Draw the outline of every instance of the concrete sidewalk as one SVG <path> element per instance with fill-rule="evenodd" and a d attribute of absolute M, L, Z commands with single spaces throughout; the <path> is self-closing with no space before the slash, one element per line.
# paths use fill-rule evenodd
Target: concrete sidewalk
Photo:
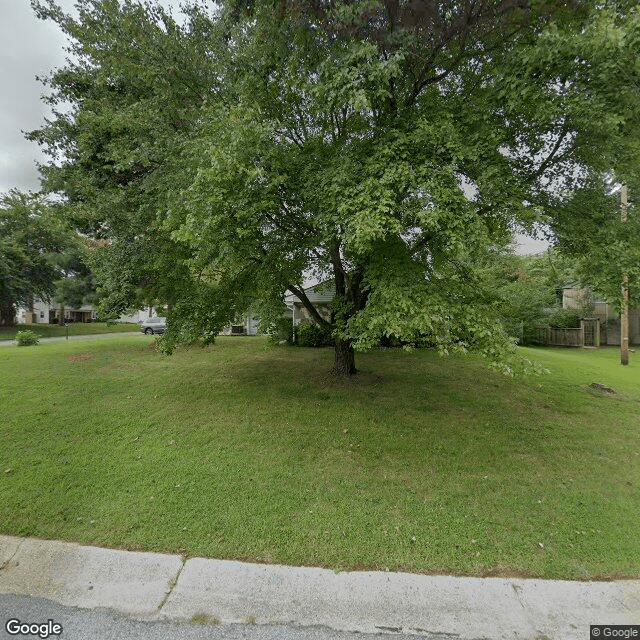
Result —
<path fill-rule="evenodd" d="M 531 579 L 471 578 L 383 572 L 334 572 L 325 569 L 256 564 L 199 558 L 185 559 L 177 555 L 103 549 L 62 542 L 0 536 L 0 593 L 38 596 L 66 606 L 109 609 L 140 620 L 207 620 L 214 622 L 292 623 L 303 626 L 320 625 L 346 631 L 457 635 L 461 639 L 520 639 L 583 640 L 589 638 L 589 624 L 640 624 L 640 580 L 605 582 L 544 581 Z"/>

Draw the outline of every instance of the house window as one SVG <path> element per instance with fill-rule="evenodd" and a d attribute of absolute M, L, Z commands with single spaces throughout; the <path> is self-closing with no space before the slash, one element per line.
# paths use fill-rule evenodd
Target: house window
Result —
<path fill-rule="evenodd" d="M 42 309 L 40 312 L 40 318 L 43 319 L 44 317 L 44 312 Z"/>

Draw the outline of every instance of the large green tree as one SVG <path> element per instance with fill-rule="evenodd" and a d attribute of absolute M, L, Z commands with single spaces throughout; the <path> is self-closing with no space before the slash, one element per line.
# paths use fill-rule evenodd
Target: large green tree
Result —
<path fill-rule="evenodd" d="M 29 307 L 34 298 L 48 299 L 54 293 L 56 280 L 61 274 L 56 264 L 56 255 L 68 245 L 68 233 L 41 196 L 19 192 L 14 190 L 0 197 L 0 325 L 14 326 L 17 306 Z"/>
<path fill-rule="evenodd" d="M 626 223 L 621 220 L 621 199 L 619 186 L 611 185 L 611 177 L 594 181 L 588 189 L 562 203 L 555 227 L 559 237 L 559 246 L 564 253 L 577 261 L 577 279 L 583 287 L 589 288 L 598 296 L 604 298 L 620 312 L 623 302 L 622 287 L 623 279 L 627 277 L 630 308 L 638 308 L 640 304 L 640 221 L 636 199 L 629 202 L 627 209 L 628 217 Z M 640 181 L 635 180 L 630 189 L 631 193 L 639 193 Z"/>
<path fill-rule="evenodd" d="M 549 198 L 547 213 L 562 252 L 577 262 L 577 275 L 582 284 L 596 291 L 619 309 L 622 303 L 621 285 L 624 277 L 628 279 L 631 306 L 640 306 L 640 222 L 637 204 L 640 200 L 640 55 L 640 13 L 637 6 L 631 8 L 623 3 L 616 3 L 606 7 L 589 22 L 586 28 L 571 39 L 555 45 L 569 55 L 591 60 L 588 70 L 574 80 L 582 85 L 581 93 L 597 99 L 602 120 L 601 129 L 602 136 L 593 140 L 589 153 L 597 157 L 595 161 L 585 162 L 581 168 L 580 189 L 558 191 Z M 621 204 L 620 183 L 627 184 L 629 194 L 626 223 L 621 221 Z"/>
<path fill-rule="evenodd" d="M 75 61 L 50 76 L 51 103 L 70 102 L 72 106 L 32 135 L 57 157 L 44 171 L 46 189 L 63 192 L 80 225 L 105 240 L 94 265 L 108 303 L 119 308 L 154 297 L 171 304 L 171 322 L 164 340 L 167 347 L 205 332 L 210 336 L 249 306 L 258 307 L 265 322 L 281 313 L 281 301 L 286 289 L 298 295 L 316 322 L 334 333 L 337 374 L 355 373 L 354 349 L 372 347 L 385 334 L 407 341 L 425 338 L 442 350 L 475 348 L 500 359 L 511 343 L 495 318 L 495 305 L 488 295 L 480 265 L 494 245 L 506 242 L 513 224 L 531 225 L 555 202 L 557 192 L 574 193 L 584 187 L 583 175 L 609 166 L 607 148 L 617 131 L 618 104 L 604 88 L 610 80 L 609 56 L 591 48 L 583 34 L 621 13 L 600 3 L 520 0 L 451 1 L 339 0 L 237 0 L 189 10 L 180 24 L 160 8 L 125 0 L 80 0 L 77 20 L 65 15 L 53 2 L 35 4 L 40 15 L 56 20 L 70 37 Z M 337 290 L 331 319 L 324 318 L 304 294 L 304 280 L 331 278 Z"/>
<path fill-rule="evenodd" d="M 95 240 L 92 250 L 85 253 L 101 298 L 101 305 L 110 317 L 128 308 L 172 303 L 189 288 L 191 277 L 187 253 L 162 226 L 169 202 L 179 201 L 181 190 L 190 183 L 192 165 L 185 161 L 185 148 L 204 103 L 219 95 L 219 74 L 206 45 L 213 23 L 193 9 L 186 26 L 180 27 L 162 8 L 111 0 L 78 3 L 79 18 L 75 21 L 52 2 L 32 3 L 39 17 L 55 20 L 69 37 L 69 63 L 42 80 L 51 90 L 46 100 L 54 115 L 41 129 L 28 136 L 42 145 L 51 159 L 41 167 L 44 190 L 62 195 L 66 201 L 65 216 L 71 226 Z"/>

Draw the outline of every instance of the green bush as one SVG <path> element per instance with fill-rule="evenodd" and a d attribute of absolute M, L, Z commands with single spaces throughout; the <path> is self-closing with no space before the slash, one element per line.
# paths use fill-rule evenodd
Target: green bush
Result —
<path fill-rule="evenodd" d="M 580 326 L 580 322 L 582 319 L 591 315 L 589 309 L 579 308 L 581 309 L 558 309 L 548 316 L 547 321 L 550 327 L 555 328 L 576 328 Z"/>
<path fill-rule="evenodd" d="M 279 344 L 284 341 L 288 344 L 293 344 L 293 331 L 292 318 L 288 317 L 280 317 L 268 328 L 269 340 L 272 344 Z"/>
<path fill-rule="evenodd" d="M 316 347 L 333 346 L 333 341 L 331 332 L 314 323 L 302 323 L 296 326 L 296 342 L 298 346 L 307 347 Z"/>
<path fill-rule="evenodd" d="M 23 330 L 17 332 L 15 338 L 18 346 L 26 346 L 37 345 L 41 336 L 33 331 L 31 330 Z"/>

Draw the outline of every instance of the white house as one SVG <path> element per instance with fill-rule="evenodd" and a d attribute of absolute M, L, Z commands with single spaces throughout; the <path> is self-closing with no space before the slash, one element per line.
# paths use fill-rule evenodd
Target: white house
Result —
<path fill-rule="evenodd" d="M 31 325 L 42 324 L 55 324 L 59 323 L 60 305 L 55 305 L 35 298 L 31 310 L 24 307 L 18 308 L 16 315 L 16 323 L 21 324 Z M 253 336 L 258 335 L 259 318 L 248 314 L 236 323 L 224 328 L 219 335 L 246 335 Z M 97 313 L 91 305 L 84 305 L 77 309 L 63 307 L 63 322 L 83 323 L 96 321 Z M 164 315 L 163 310 L 159 308 L 148 307 L 129 314 L 120 316 L 117 322 L 138 324 L 153 316 Z"/>
<path fill-rule="evenodd" d="M 25 307 L 18 307 L 16 315 L 16 323 L 21 324 L 33 325 L 38 324 L 57 324 L 60 319 L 61 305 L 54 304 L 35 298 L 30 310 Z M 83 305 L 77 308 L 62 307 L 63 321 L 77 323 L 83 323 L 96 321 L 97 313 L 92 305 Z M 156 310 L 152 308 L 144 308 L 130 315 L 123 315 L 118 318 L 118 322 L 129 323 L 139 323 L 156 314 Z"/>
<path fill-rule="evenodd" d="M 17 308 L 16 319 L 16 323 L 29 325 L 38 324 L 50 324 L 59 322 L 61 309 L 59 305 L 54 305 L 38 299 L 34 299 L 33 304 L 30 309 L 23 307 Z M 96 313 L 91 305 L 84 305 L 79 308 L 69 308 L 63 307 L 63 321 L 77 322 L 81 323 L 95 321 L 96 317 Z"/>
<path fill-rule="evenodd" d="M 222 329 L 219 333 L 219 335 L 244 335 L 253 336 L 258 335 L 259 318 L 257 318 L 250 314 L 248 314 L 236 323 Z"/>
<path fill-rule="evenodd" d="M 331 279 L 310 286 L 303 289 L 304 293 L 308 299 L 314 306 L 320 315 L 328 321 L 331 319 L 331 311 L 330 304 L 335 296 L 335 282 Z M 312 321 L 311 315 L 302 302 L 296 295 L 292 294 L 285 295 L 285 304 L 292 313 L 292 320 L 294 327 L 301 322 L 308 322 Z"/>

